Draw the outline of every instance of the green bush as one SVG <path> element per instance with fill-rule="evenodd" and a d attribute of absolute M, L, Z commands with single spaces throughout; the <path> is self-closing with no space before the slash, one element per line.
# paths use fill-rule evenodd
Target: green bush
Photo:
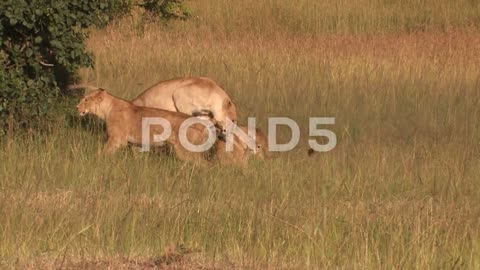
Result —
<path fill-rule="evenodd" d="M 184 0 L 146 0 L 139 4 L 142 7 L 148 12 L 154 16 L 159 17 L 163 19 L 186 19 L 190 17 L 190 12 L 184 4 Z"/>
<path fill-rule="evenodd" d="M 1 0 L 0 5 L 0 135 L 4 133 L 8 120 L 13 118 L 14 127 L 38 127 L 43 125 L 57 106 L 59 101 L 65 101 L 68 97 L 61 89 L 71 82 L 80 67 L 88 67 L 93 65 L 93 60 L 90 54 L 86 51 L 85 42 L 87 36 L 86 29 L 94 25 L 102 26 L 116 17 L 130 13 L 134 5 L 138 5 L 143 7 L 148 11 L 164 18 L 183 18 L 188 15 L 183 6 L 183 1 L 175 0 L 150 0 L 139 2 L 132 0 L 77 0 L 61 1 L 39 0 Z"/>
<path fill-rule="evenodd" d="M 79 68 L 93 65 L 92 56 L 87 53 L 84 42 L 86 37 L 85 29 L 92 25 L 106 20 L 102 15 L 110 6 L 109 1 L 90 1 L 80 0 L 60 1 L 38 0 L 3 0 L 0 4 L 0 122 L 1 130 L 5 130 L 7 116 L 13 116 L 15 126 L 36 126 L 41 125 L 53 109 L 53 105 L 62 94 L 60 90 L 69 83 Z"/>

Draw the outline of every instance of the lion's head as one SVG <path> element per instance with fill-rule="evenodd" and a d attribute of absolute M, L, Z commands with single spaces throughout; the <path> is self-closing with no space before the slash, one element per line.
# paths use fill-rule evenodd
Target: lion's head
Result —
<path fill-rule="evenodd" d="M 217 124 L 216 124 L 219 128 L 222 134 L 226 134 L 228 129 L 227 124 L 227 120 L 225 119 L 229 119 L 233 124 L 237 125 L 237 110 L 236 106 L 231 100 L 227 99 L 226 99 L 223 104 L 223 117 L 219 117 L 219 119 L 217 119 Z"/>
<path fill-rule="evenodd" d="M 256 156 L 261 159 L 264 159 L 270 157 L 270 153 L 268 147 L 268 138 L 258 127 L 256 130 Z"/>
<path fill-rule="evenodd" d="M 76 106 L 79 112 L 80 116 L 83 116 L 87 114 L 95 114 L 93 115 L 101 116 L 101 111 L 106 95 L 106 91 L 102 89 L 100 89 L 91 92 L 84 97 L 77 106 Z"/>
<path fill-rule="evenodd" d="M 238 141 L 238 146 L 244 150 L 248 155 L 251 155 L 259 159 L 264 159 L 270 157 L 270 153 L 268 149 L 268 139 L 266 135 L 258 128 L 256 128 L 255 131 L 255 139 L 254 143 L 252 137 L 249 137 L 255 145 L 255 148 L 249 148 L 248 143 L 237 137 Z M 248 133 L 248 128 L 244 126 L 238 127 L 244 131 L 242 132 Z"/>
<path fill-rule="evenodd" d="M 235 124 L 237 124 L 237 109 L 235 103 L 229 100 L 227 100 L 224 104 L 224 108 L 226 116 Z"/>

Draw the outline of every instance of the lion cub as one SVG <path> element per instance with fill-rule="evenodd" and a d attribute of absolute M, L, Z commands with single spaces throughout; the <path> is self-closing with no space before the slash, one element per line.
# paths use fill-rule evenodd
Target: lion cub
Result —
<path fill-rule="evenodd" d="M 179 130 L 182 123 L 191 117 L 186 114 L 164 110 L 137 106 L 126 100 L 118 98 L 108 93 L 103 88 L 92 92 L 84 97 L 77 106 L 80 115 L 93 114 L 106 122 L 108 136 L 108 140 L 104 148 L 105 153 L 112 153 L 121 147 L 125 146 L 129 143 L 140 145 L 142 144 L 142 120 L 146 117 L 152 117 L 163 118 L 170 122 L 172 131 L 170 136 L 164 140 L 169 144 L 172 145 L 178 157 L 183 160 L 205 162 L 202 152 L 192 152 L 185 149 L 180 142 L 179 137 Z M 208 140 L 209 130 L 204 125 L 196 123 L 190 126 L 186 132 L 186 136 L 191 144 L 198 145 L 203 143 Z M 161 125 L 151 125 L 149 138 L 152 143 L 155 135 L 160 135 L 165 131 Z M 151 145 L 162 145 L 164 142 L 156 142 Z"/>

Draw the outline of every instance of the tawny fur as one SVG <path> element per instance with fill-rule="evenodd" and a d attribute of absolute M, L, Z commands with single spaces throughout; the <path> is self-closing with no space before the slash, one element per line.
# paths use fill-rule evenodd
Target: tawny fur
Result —
<path fill-rule="evenodd" d="M 264 159 L 270 157 L 270 153 L 268 150 L 268 142 L 267 137 L 258 127 L 255 131 L 255 149 L 250 149 L 245 141 L 242 141 L 238 136 L 234 135 L 233 147 L 233 151 L 226 151 L 226 142 L 222 140 L 217 140 L 215 144 L 216 150 L 216 154 L 219 164 L 238 164 L 243 166 L 247 165 L 249 158 Z M 248 128 L 245 126 L 238 127 L 248 134 Z"/>
<path fill-rule="evenodd" d="M 224 132 L 226 125 L 226 118 L 229 118 L 232 122 L 236 123 L 237 119 L 237 108 L 229 96 L 216 82 L 209 78 L 203 77 L 188 77 L 169 80 L 160 82 L 152 86 L 139 95 L 132 101 L 134 105 L 148 107 L 180 112 L 190 115 L 201 114 L 211 112 L 218 125 L 222 127 Z"/>
<path fill-rule="evenodd" d="M 185 120 L 191 117 L 187 114 L 165 110 L 136 106 L 131 102 L 113 96 L 103 90 L 96 90 L 85 96 L 76 107 L 81 115 L 89 114 L 93 114 L 105 121 L 107 126 L 108 140 L 104 148 L 105 153 L 112 153 L 129 143 L 140 145 L 142 142 L 142 118 L 147 117 L 161 117 L 167 120 L 171 123 L 172 131 L 170 137 L 166 139 L 166 142 L 172 145 L 178 157 L 183 160 L 203 162 L 203 153 L 196 153 L 186 150 L 180 143 L 178 134 L 180 126 Z M 200 144 L 206 141 L 208 136 L 208 130 L 204 125 L 196 124 L 190 127 L 187 131 L 187 137 L 192 144 Z M 150 142 L 153 142 L 153 135 L 163 133 L 163 127 L 159 125 L 152 125 L 150 128 Z M 161 146 L 161 143 L 156 144 Z"/>

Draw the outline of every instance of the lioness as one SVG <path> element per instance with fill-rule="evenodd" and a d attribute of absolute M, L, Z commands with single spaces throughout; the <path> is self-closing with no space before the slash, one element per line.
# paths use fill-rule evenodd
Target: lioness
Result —
<path fill-rule="evenodd" d="M 100 89 L 92 92 L 84 97 L 77 106 L 80 115 L 93 114 L 105 121 L 107 126 L 108 140 L 104 148 L 105 153 L 113 153 L 119 148 L 130 143 L 139 145 L 142 144 L 142 120 L 146 117 L 156 117 L 165 119 L 170 122 L 172 130 L 171 135 L 164 140 L 173 146 L 178 157 L 183 160 L 196 161 L 204 163 L 203 157 L 203 153 L 196 153 L 186 150 L 179 141 L 179 133 L 180 125 L 191 116 L 183 113 L 152 108 L 140 107 L 135 105 L 131 102 L 115 97 L 104 90 Z M 194 124 L 187 129 L 186 136 L 191 143 L 197 145 L 205 142 L 208 137 L 208 130 L 203 124 Z M 150 125 L 150 131 L 149 138 L 153 145 L 161 145 L 161 142 L 154 143 L 153 136 L 162 134 L 165 131 L 161 125 Z"/>
<path fill-rule="evenodd" d="M 249 149 L 247 142 L 243 141 L 239 136 L 234 135 L 233 140 L 233 151 L 227 151 L 226 146 L 226 140 L 217 140 L 215 144 L 216 150 L 216 154 L 219 164 L 229 164 L 236 163 L 245 166 L 247 163 L 249 158 L 252 157 L 259 159 L 264 159 L 270 156 L 268 148 L 268 141 L 266 136 L 258 127 L 255 131 L 255 149 Z M 238 127 L 248 134 L 248 128 L 245 126 Z"/>
<path fill-rule="evenodd" d="M 149 107 L 180 112 L 187 114 L 196 116 L 200 115 L 211 114 L 225 133 L 226 129 L 226 120 L 227 116 L 232 122 L 237 123 L 237 109 L 235 105 L 227 94 L 216 82 L 209 78 L 203 77 L 188 77 L 169 80 L 160 82 L 152 86 L 131 101 L 138 106 Z"/>

